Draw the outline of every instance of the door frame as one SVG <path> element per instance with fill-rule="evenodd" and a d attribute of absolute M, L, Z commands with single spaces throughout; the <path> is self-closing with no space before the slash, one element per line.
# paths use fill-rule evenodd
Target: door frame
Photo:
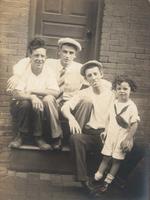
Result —
<path fill-rule="evenodd" d="M 93 47 L 92 53 L 93 51 L 93 59 L 99 59 L 99 55 L 101 43 L 102 24 L 103 20 L 104 6 L 105 6 L 104 1 L 106 0 L 97 0 L 98 2 L 97 18 L 96 22 L 97 21 L 96 25 L 95 36 L 93 40 L 93 45 L 92 49 Z M 29 19 L 29 24 L 28 39 L 28 43 L 35 35 L 35 30 L 36 16 L 37 0 L 30 0 L 30 4 Z"/>

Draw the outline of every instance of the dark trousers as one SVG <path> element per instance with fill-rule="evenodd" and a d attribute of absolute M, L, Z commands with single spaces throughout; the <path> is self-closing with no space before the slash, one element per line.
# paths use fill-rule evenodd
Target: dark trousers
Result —
<path fill-rule="evenodd" d="M 58 115 L 57 104 L 53 96 L 47 96 L 42 99 L 44 107 L 44 111 L 36 111 L 33 109 L 31 101 L 29 100 L 12 101 L 11 106 L 11 113 L 12 115 L 15 119 L 17 124 L 17 128 L 19 132 L 23 133 L 27 133 L 32 132 L 34 136 L 41 136 L 42 134 L 42 124 L 43 120 L 45 120 L 50 130 L 49 129 L 49 134 L 50 132 L 52 138 L 56 138 L 61 136 L 62 135 L 62 131 L 61 129 Z"/>
<path fill-rule="evenodd" d="M 96 131 L 94 129 L 90 129 L 85 131 L 81 134 L 79 134 L 71 135 L 70 140 L 70 145 L 72 157 L 73 163 L 75 167 L 74 172 L 76 182 L 77 181 L 86 181 L 87 179 L 87 153 L 89 152 L 93 152 L 93 151 L 100 155 L 101 150 L 102 146 L 102 143 L 100 139 L 100 133 L 104 131 L 102 130 L 97 130 L 97 134 Z"/>
<path fill-rule="evenodd" d="M 91 99 L 82 99 L 73 111 L 73 114 L 78 122 L 81 128 L 83 133 L 81 134 L 75 134 L 70 136 L 70 145 L 72 161 L 73 161 L 75 179 L 78 181 L 85 181 L 87 178 L 87 152 L 94 151 L 99 152 L 99 155 L 102 147 L 102 143 L 100 139 L 100 133 L 104 131 L 104 129 L 94 130 L 96 129 L 85 129 L 85 126 L 89 120 L 93 106 L 92 101 L 89 100 Z"/>

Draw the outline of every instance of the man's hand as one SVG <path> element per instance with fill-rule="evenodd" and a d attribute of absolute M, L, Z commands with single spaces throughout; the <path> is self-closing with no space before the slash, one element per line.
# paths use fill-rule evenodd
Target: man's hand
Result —
<path fill-rule="evenodd" d="M 69 124 L 70 130 L 72 134 L 81 134 L 82 132 L 80 126 L 74 117 L 73 117 L 69 119 Z"/>
<path fill-rule="evenodd" d="M 43 106 L 43 102 L 35 95 L 31 95 L 31 100 L 34 111 L 35 110 L 43 111 L 44 107 Z"/>
<path fill-rule="evenodd" d="M 7 91 L 13 91 L 15 88 L 19 80 L 19 77 L 14 75 L 15 76 L 10 77 L 7 82 Z"/>
<path fill-rule="evenodd" d="M 127 153 L 125 152 L 130 152 L 133 146 L 133 136 L 132 138 L 130 137 L 126 137 L 121 143 L 121 148 L 123 151 L 123 152 Z"/>
<path fill-rule="evenodd" d="M 106 138 L 106 134 L 107 135 L 105 131 L 101 133 L 100 136 L 102 143 L 104 144 Z"/>

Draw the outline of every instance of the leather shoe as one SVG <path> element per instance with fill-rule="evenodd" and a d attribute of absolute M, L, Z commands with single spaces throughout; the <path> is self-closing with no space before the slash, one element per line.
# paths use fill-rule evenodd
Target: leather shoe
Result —
<path fill-rule="evenodd" d="M 50 145 L 52 145 L 52 149 L 58 151 L 62 149 L 62 145 L 60 137 L 59 139 L 58 139 L 54 142 Z"/>
<path fill-rule="evenodd" d="M 52 149 L 50 144 L 47 144 L 44 140 L 40 139 L 37 139 L 35 140 L 37 145 L 41 150 L 46 150 L 44 151 L 48 150 L 51 150 Z"/>
<path fill-rule="evenodd" d="M 22 139 L 19 133 L 17 137 L 16 135 L 16 139 L 15 137 L 14 141 L 12 141 L 9 145 L 10 148 L 18 148 L 22 145 L 23 141 L 22 143 Z"/>
<path fill-rule="evenodd" d="M 104 180 L 102 179 L 104 178 L 100 179 L 101 180 L 97 181 L 93 179 L 92 183 L 93 189 L 91 192 L 91 194 L 95 194 L 95 193 L 99 188 L 102 184 Z"/>
<path fill-rule="evenodd" d="M 95 195 L 95 197 L 97 197 L 101 194 L 107 192 L 111 184 L 108 183 L 104 181 L 102 185 L 100 186 L 98 187 L 100 188 L 98 188 L 94 191 Z"/>

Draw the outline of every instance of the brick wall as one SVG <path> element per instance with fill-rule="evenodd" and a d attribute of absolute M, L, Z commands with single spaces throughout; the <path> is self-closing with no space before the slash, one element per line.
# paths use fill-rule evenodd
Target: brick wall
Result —
<path fill-rule="evenodd" d="M 0 33 L 0 40 L 1 46 L 0 51 L 1 55 L 0 62 L 0 69 L 1 75 L 1 79 L 3 75 L 8 76 L 11 74 L 12 65 L 14 65 L 20 58 L 24 57 L 26 53 L 26 49 L 28 33 L 28 26 L 29 6 L 30 0 L 1 0 L 0 3 L 0 28 L 1 26 Z"/>
<path fill-rule="evenodd" d="M 137 103 L 141 118 L 140 133 L 138 136 L 139 141 L 146 141 L 150 138 L 149 134 L 150 130 L 149 122 L 150 116 L 150 106 L 149 102 L 150 80 L 149 82 L 150 74 L 150 5 L 147 0 L 105 0 L 104 16 L 103 20 L 102 31 L 102 36 L 100 54 L 100 60 L 104 63 L 105 69 L 105 77 L 111 81 L 115 75 L 121 73 L 125 73 L 131 75 L 136 82 L 138 86 L 138 90 L 134 97 L 135 102 Z"/>
<path fill-rule="evenodd" d="M 28 36 L 28 26 L 29 8 L 30 0 L 0 0 L 0 176 L 3 172 L 3 168 L 5 172 L 5 168 L 2 167 L 7 165 L 9 162 L 9 152 L 7 147 L 9 142 L 12 138 L 11 129 L 12 129 L 11 124 L 11 119 L 9 113 L 9 96 L 7 96 L 5 91 L 7 78 L 12 74 L 12 66 L 19 60 L 26 55 L 26 48 Z"/>

